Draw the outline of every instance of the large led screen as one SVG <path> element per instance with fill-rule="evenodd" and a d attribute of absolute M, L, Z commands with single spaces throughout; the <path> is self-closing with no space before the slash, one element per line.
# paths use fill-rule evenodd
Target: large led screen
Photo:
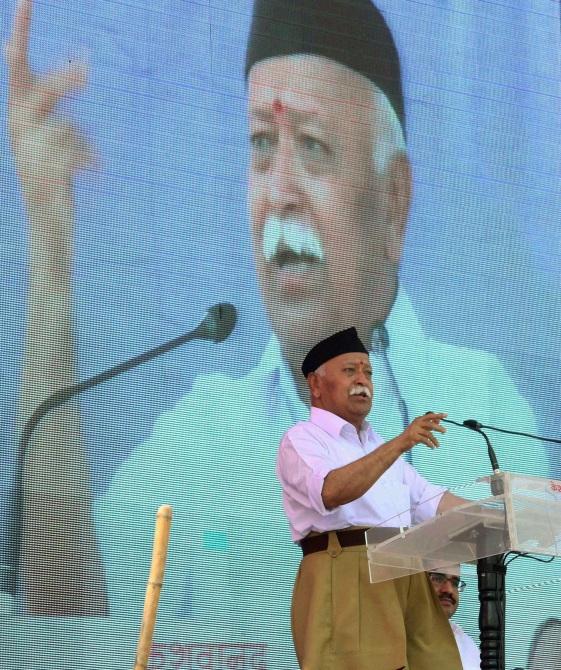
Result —
<path fill-rule="evenodd" d="M 394 37 L 399 56 L 403 109 L 395 83 L 370 80 L 322 57 L 278 55 L 253 63 L 247 54 L 253 7 L 251 0 L 19 0 L 0 4 L 1 41 L 11 44 L 1 70 L 0 318 L 2 325 L 0 469 L 2 568 L 0 652 L 3 669 L 132 667 L 150 561 L 155 511 L 163 502 L 173 505 L 174 518 L 150 668 L 296 668 L 290 630 L 290 596 L 301 553 L 292 542 L 274 467 L 282 433 L 309 414 L 306 384 L 299 370 L 302 357 L 318 338 L 355 324 L 372 351 L 375 392 L 371 423 L 386 440 L 397 436 L 413 418 L 429 411 L 447 412 L 448 417 L 544 437 L 561 438 L 561 253 L 560 198 L 561 74 L 560 7 L 550 0 L 375 0 Z M 560 564 L 517 558 L 509 567 L 507 582 L 507 667 L 558 668 Z M 62 402 L 36 426 L 22 454 L 20 432 L 36 406 L 56 392 L 194 329 L 213 305 L 232 304 L 238 318 L 230 335 L 220 321 L 218 343 L 201 337 Z M 426 479 L 456 487 L 490 473 L 485 442 L 478 433 L 450 424 L 438 451 L 417 445 L 407 457 Z M 502 469 L 561 480 L 560 444 L 488 430 Z M 477 578 L 472 564 L 462 570 L 467 584 L 455 619 L 478 640 Z M 327 14 L 323 39 L 338 49 L 337 20 Z M 297 2 L 286 2 L 287 33 L 297 34 Z M 262 34 L 259 50 L 275 50 Z"/>

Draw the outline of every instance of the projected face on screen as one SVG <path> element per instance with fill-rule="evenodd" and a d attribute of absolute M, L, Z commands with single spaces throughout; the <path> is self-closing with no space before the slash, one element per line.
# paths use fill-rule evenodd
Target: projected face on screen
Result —
<path fill-rule="evenodd" d="M 373 325 L 385 320 L 395 295 L 397 269 L 408 202 L 409 178 L 399 123 L 384 94 L 362 75 L 321 56 L 287 56 L 264 60 L 253 66 L 249 78 L 249 109 L 251 148 L 249 199 L 255 255 L 263 295 L 274 329 L 285 347 L 306 351 L 317 339 L 354 324 L 368 341 Z"/>

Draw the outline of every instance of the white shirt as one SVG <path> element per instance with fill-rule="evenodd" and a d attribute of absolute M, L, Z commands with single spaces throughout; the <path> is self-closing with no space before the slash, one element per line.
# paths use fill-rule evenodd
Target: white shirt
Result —
<path fill-rule="evenodd" d="M 470 636 L 464 632 L 462 628 L 457 623 L 450 621 L 451 626 L 454 634 L 462 662 L 463 670 L 480 670 L 480 651 L 478 647 Z"/>
<path fill-rule="evenodd" d="M 361 498 L 328 511 L 323 504 L 321 493 L 325 477 L 332 470 L 357 460 L 374 451 L 383 444 L 383 440 L 365 420 L 359 436 L 353 425 L 333 413 L 312 407 L 309 420 L 299 422 L 285 433 L 281 441 L 277 461 L 277 474 L 283 489 L 283 501 L 285 512 L 290 524 L 293 540 L 298 541 L 313 531 L 321 532 L 355 526 L 409 526 L 434 516 L 445 489 L 431 484 L 402 458 L 397 459 Z"/>

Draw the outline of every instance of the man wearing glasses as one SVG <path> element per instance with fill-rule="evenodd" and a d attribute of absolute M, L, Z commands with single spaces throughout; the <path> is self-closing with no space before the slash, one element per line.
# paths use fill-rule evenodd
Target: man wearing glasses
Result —
<path fill-rule="evenodd" d="M 463 631 L 461 627 L 451 619 L 459 606 L 460 594 L 464 590 L 466 583 L 457 575 L 434 572 L 429 573 L 430 581 L 442 607 L 449 620 L 456 640 L 464 670 L 480 670 L 480 652 L 478 647 L 471 637 Z"/>

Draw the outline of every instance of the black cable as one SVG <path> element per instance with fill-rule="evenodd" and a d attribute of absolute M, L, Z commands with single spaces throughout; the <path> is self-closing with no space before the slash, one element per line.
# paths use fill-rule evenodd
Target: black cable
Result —
<path fill-rule="evenodd" d="M 551 556 L 547 558 L 542 558 L 535 554 L 527 552 L 510 551 L 504 555 L 503 560 L 505 567 L 511 564 L 515 560 L 519 558 L 526 558 L 540 562 L 545 563 L 550 563 L 554 560 L 555 556 Z M 505 559 L 509 556 L 513 556 L 509 561 L 505 562 Z"/>
<path fill-rule="evenodd" d="M 441 421 L 448 423 L 450 423 L 459 427 L 465 428 L 465 426 L 463 424 L 447 418 L 445 419 L 441 419 Z"/>
<path fill-rule="evenodd" d="M 481 428 L 489 429 L 506 434 L 527 437 L 532 439 L 554 443 L 561 444 L 561 439 L 546 437 L 523 432 L 504 429 L 493 426 L 481 424 L 477 423 L 478 427 Z"/>

